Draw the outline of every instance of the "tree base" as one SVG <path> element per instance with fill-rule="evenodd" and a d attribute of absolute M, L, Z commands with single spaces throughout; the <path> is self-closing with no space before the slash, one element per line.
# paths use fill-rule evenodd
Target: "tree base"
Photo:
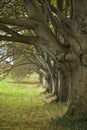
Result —
<path fill-rule="evenodd" d="M 65 117 L 67 116 L 61 116 L 63 117 L 58 117 L 55 119 L 54 120 L 54 124 L 55 122 L 57 126 L 58 125 L 66 129 L 69 128 L 67 129 L 74 130 L 87 130 L 87 120 L 83 120 L 79 119 L 81 120 L 75 118 L 67 117 L 69 116 Z"/>
<path fill-rule="evenodd" d="M 73 105 L 70 105 L 68 109 L 64 115 L 63 117 L 66 118 L 70 118 L 74 120 L 74 119 L 80 121 L 87 121 L 87 113 L 83 113 L 79 107 L 79 109 L 75 109 L 77 108 Z"/>

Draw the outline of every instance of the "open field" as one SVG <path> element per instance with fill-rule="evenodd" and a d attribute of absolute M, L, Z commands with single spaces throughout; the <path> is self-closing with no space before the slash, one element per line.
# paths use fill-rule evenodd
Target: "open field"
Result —
<path fill-rule="evenodd" d="M 67 103 L 66 105 L 58 104 L 48 104 L 48 100 L 49 100 L 48 96 L 46 95 L 44 95 L 48 98 L 46 101 L 44 97 L 44 96 L 39 93 L 38 90 L 40 88 L 36 87 L 39 85 L 37 84 L 21 84 L 14 83 L 10 80 L 0 81 L 0 130 L 57 130 L 57 126 L 52 123 L 51 123 L 53 118 L 55 118 L 58 114 L 59 116 L 61 115 L 65 112 L 67 108 Z M 62 127 L 58 126 L 58 130 L 61 130 L 61 128 Z"/>

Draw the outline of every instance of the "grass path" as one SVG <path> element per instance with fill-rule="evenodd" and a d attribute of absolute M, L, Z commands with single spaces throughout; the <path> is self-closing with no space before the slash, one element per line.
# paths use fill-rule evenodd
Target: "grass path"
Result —
<path fill-rule="evenodd" d="M 56 117 L 58 114 L 59 116 L 61 115 L 66 111 L 67 107 L 67 105 L 57 104 L 49 104 L 49 99 L 48 95 L 42 95 L 38 92 L 38 88 L 36 84 L 19 84 L 13 83 L 9 81 L 5 80 L 7 81 L 1 81 L 0 84 L 0 130 L 61 130 L 61 126 L 56 126 L 56 125 L 52 123 L 52 119 Z"/>

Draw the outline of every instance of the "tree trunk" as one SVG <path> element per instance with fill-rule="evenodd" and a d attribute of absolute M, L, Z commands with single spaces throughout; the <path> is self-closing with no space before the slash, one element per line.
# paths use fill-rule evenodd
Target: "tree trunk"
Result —
<path fill-rule="evenodd" d="M 54 78 L 55 82 L 55 88 L 54 93 L 57 97 L 58 99 L 58 78 L 59 80 L 58 75 L 57 73 L 55 76 L 55 80 Z"/>
<path fill-rule="evenodd" d="M 84 115 L 87 115 L 87 68 L 86 68 L 83 66 L 79 65 L 79 66 L 72 70 L 71 73 L 71 101 L 70 106 L 66 114 L 67 115 L 74 117 L 80 118 L 84 118 Z M 87 119 L 87 116 L 86 117 Z"/>
<path fill-rule="evenodd" d="M 51 77 L 52 85 L 52 93 L 54 96 L 55 90 L 55 79 L 52 75 Z"/>
<path fill-rule="evenodd" d="M 43 75 L 42 78 L 42 86 L 45 87 L 46 85 L 45 75 Z"/>
<path fill-rule="evenodd" d="M 71 64 L 72 66 L 75 65 L 73 66 L 75 67 L 71 68 L 71 89 L 70 104 L 69 108 L 65 115 L 72 116 L 70 117 L 75 117 L 80 119 L 85 117 L 87 120 L 87 35 L 86 37 L 87 33 L 87 15 L 85 15 L 87 12 L 87 0 L 73 0 L 73 16 L 74 26 L 74 30 L 76 34 L 75 38 L 76 36 L 77 40 L 78 38 L 81 54 L 80 51 L 78 57 L 76 61 L 75 60 L 73 65 L 73 61 Z M 78 63 L 76 62 L 79 61 Z"/>
<path fill-rule="evenodd" d="M 48 75 L 46 79 L 48 84 L 46 91 L 50 93 L 52 93 L 52 79 L 50 75 Z"/>
<path fill-rule="evenodd" d="M 61 72 L 60 79 L 60 84 L 59 97 L 59 101 L 64 102 L 66 102 L 68 99 L 68 94 L 69 84 L 68 77 L 63 73 L 65 72 Z"/>

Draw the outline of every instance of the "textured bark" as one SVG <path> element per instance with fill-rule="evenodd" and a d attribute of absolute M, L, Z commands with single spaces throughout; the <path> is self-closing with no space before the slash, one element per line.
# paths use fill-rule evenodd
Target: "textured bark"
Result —
<path fill-rule="evenodd" d="M 54 93 L 57 97 L 58 100 L 58 73 L 55 77 L 54 82 L 55 80 L 55 86 Z"/>
<path fill-rule="evenodd" d="M 46 78 L 48 85 L 46 91 L 50 93 L 52 93 L 52 81 L 51 76 L 49 76 Z"/>
<path fill-rule="evenodd" d="M 63 0 L 56 0 L 57 4 L 57 5 L 61 12 L 63 10 L 63 6 L 62 8 L 63 4 Z"/>
<path fill-rule="evenodd" d="M 85 14 L 87 11 L 87 9 L 85 5 L 86 1 L 87 0 L 73 0 L 73 14 L 74 28 L 75 26 L 74 30 L 76 34 L 75 33 L 75 38 L 73 39 L 79 39 L 77 40 L 79 47 L 80 45 L 80 53 L 78 53 L 78 55 L 76 59 L 74 61 L 74 57 L 73 59 L 71 63 L 70 62 L 71 76 L 70 74 L 71 78 L 71 90 L 70 101 L 70 105 L 68 110 L 65 115 L 66 115 L 78 118 L 84 118 L 84 117 L 87 113 L 87 54 L 86 56 L 87 48 L 87 37 L 84 36 L 87 34 L 87 32 L 83 33 L 83 31 L 84 29 L 85 31 L 87 26 L 86 24 L 87 16 Z M 84 28 L 82 31 L 83 25 L 84 27 Z M 87 119 L 87 116 L 86 117 Z"/>
<path fill-rule="evenodd" d="M 83 118 L 85 117 L 81 117 L 87 114 L 87 68 L 86 68 L 82 66 L 79 66 L 77 67 L 76 68 L 72 70 L 71 75 L 71 95 L 70 100 L 71 98 L 70 106 L 67 112 L 68 115 L 74 117 L 81 118 L 79 117 Z"/>
<path fill-rule="evenodd" d="M 68 99 L 68 90 L 69 86 L 68 82 L 69 84 L 68 77 L 63 73 L 65 72 L 62 72 L 60 78 L 60 86 L 59 97 L 59 101 L 64 102 L 66 102 Z"/>

